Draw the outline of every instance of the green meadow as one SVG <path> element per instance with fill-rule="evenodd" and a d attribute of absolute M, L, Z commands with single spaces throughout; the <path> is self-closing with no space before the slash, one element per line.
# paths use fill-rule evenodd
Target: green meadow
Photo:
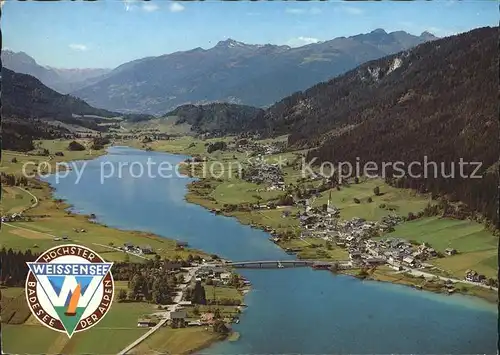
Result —
<path fill-rule="evenodd" d="M 417 213 L 426 207 L 428 203 L 432 203 L 430 196 L 418 194 L 413 191 L 406 189 L 401 189 L 390 186 L 379 179 L 369 179 L 358 184 L 352 183 L 347 186 L 342 186 L 339 191 L 335 188 L 322 192 L 320 197 L 315 200 L 314 205 L 319 206 L 327 202 L 331 192 L 331 204 L 340 209 L 340 217 L 343 219 L 350 219 L 354 217 L 363 218 L 367 220 L 376 221 L 389 214 L 395 214 L 407 216 L 409 212 Z M 374 192 L 375 187 L 379 187 L 380 193 L 377 197 Z M 355 197 L 360 203 L 354 202 Z M 368 201 L 371 197 L 371 202 Z"/>
<path fill-rule="evenodd" d="M 458 254 L 439 259 L 435 259 L 432 263 L 453 275 L 462 279 L 466 270 L 471 269 L 484 274 L 489 277 L 497 277 L 498 261 L 498 237 L 495 236 L 482 225 L 476 222 L 468 220 L 458 220 L 446 218 L 434 217 L 430 217 L 407 222 L 396 227 L 394 232 L 386 235 L 392 237 L 399 237 L 420 242 L 427 242 L 435 249 L 442 252 L 447 248 L 453 248 L 457 250 Z"/>

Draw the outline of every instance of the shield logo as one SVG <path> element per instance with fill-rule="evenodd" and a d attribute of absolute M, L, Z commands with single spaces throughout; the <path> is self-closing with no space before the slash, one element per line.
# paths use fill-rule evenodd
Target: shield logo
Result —
<path fill-rule="evenodd" d="M 106 262 L 94 251 L 86 247 L 74 244 L 68 244 L 55 247 L 46 251 L 34 262 L 27 263 L 29 268 L 28 276 L 26 282 L 26 295 L 29 306 L 34 316 L 44 325 L 56 331 L 64 332 L 70 337 L 76 332 L 85 331 L 98 323 L 105 315 L 112 304 L 114 291 L 114 284 L 111 272 L 112 262 Z"/>

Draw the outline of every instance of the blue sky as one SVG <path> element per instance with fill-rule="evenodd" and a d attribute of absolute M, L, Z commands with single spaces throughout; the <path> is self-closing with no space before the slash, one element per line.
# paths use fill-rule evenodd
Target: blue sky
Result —
<path fill-rule="evenodd" d="M 210 48 L 220 40 L 230 38 L 247 43 L 260 44 L 269 43 L 296 46 L 329 39 L 369 32 L 377 27 L 388 31 L 403 30 L 416 35 L 426 30 L 442 37 L 479 27 L 498 25 L 498 2 L 488 0 L 468 1 L 440 0 L 429 2 L 420 1 L 406 2 L 345 2 L 341 1 L 319 2 L 219 2 L 213 1 L 189 2 L 122 0 L 103 0 L 95 2 L 26 2 L 8 1 L 3 4 L 2 19 L 3 46 L 14 51 L 24 51 L 36 59 L 39 64 L 65 68 L 115 67 L 125 62 L 143 57 L 160 55 L 197 47 Z"/>

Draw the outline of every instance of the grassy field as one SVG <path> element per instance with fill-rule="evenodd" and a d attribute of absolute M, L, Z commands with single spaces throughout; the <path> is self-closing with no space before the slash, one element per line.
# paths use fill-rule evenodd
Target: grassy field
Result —
<path fill-rule="evenodd" d="M 191 127 L 188 123 L 180 124 L 176 124 L 177 118 L 176 116 L 172 116 L 168 117 L 161 118 L 138 122 L 125 122 L 121 125 L 125 128 L 133 132 L 139 132 L 145 134 L 152 132 L 164 133 L 173 134 L 189 134 Z"/>
<path fill-rule="evenodd" d="M 407 222 L 396 227 L 395 231 L 387 235 L 391 237 L 399 237 L 420 242 L 427 242 L 435 249 L 442 252 L 447 248 L 453 248 L 460 252 L 456 255 L 434 260 L 433 264 L 447 271 L 452 275 L 456 277 L 463 278 L 466 270 L 471 269 L 490 277 L 496 277 L 498 266 L 498 237 L 496 237 L 482 225 L 476 222 L 467 220 L 457 220 L 445 218 L 433 217 L 429 217 Z"/>
<path fill-rule="evenodd" d="M 131 351 L 131 354 L 148 354 L 155 355 L 160 353 L 163 354 L 174 354 L 178 355 L 185 354 L 190 354 L 208 346 L 209 345 L 214 342 L 221 339 L 219 335 L 202 327 L 196 327 L 177 329 L 173 329 L 165 327 L 160 329 Z"/>
<path fill-rule="evenodd" d="M 408 189 L 400 189 L 389 186 L 379 179 L 372 179 L 356 184 L 351 184 L 348 186 L 342 186 L 340 192 L 336 188 L 324 192 L 315 201 L 314 206 L 320 206 L 327 202 L 330 192 L 332 198 L 331 203 L 335 206 L 340 209 L 340 217 L 343 219 L 350 219 L 354 217 L 364 218 L 367 220 L 378 221 L 384 216 L 395 213 L 399 215 L 406 216 L 410 212 L 416 213 L 424 209 L 431 200 L 429 195 L 420 195 Z M 380 191 L 380 195 L 376 196 L 373 191 L 375 187 L 379 187 Z M 360 203 L 354 202 L 354 198 L 358 199 Z M 373 202 L 367 202 L 370 197 Z M 380 205 L 385 205 L 385 208 L 381 208 Z M 392 212 L 389 208 L 393 208 Z"/>
<path fill-rule="evenodd" d="M 26 153 L 28 154 L 12 151 L 2 151 L 2 163 L 0 167 L 0 172 L 19 174 L 21 174 L 23 166 L 24 165 L 29 162 L 35 163 L 26 166 L 27 173 L 33 173 L 41 163 L 46 162 L 51 166 L 52 172 L 56 172 L 54 170 L 56 163 L 73 161 L 78 160 L 92 159 L 98 156 L 105 154 L 105 150 L 97 150 L 69 151 L 67 148 L 71 140 L 43 140 L 41 141 L 36 141 L 35 144 L 38 148 L 31 152 Z M 47 149 L 53 157 L 50 161 L 48 156 L 34 155 L 42 149 Z M 91 140 L 87 139 L 77 139 L 76 141 L 87 147 L 91 146 Z M 62 152 L 65 156 L 55 156 L 55 152 Z M 48 168 L 40 170 L 46 172 Z M 11 161 L 15 158 L 15 162 Z"/>
<path fill-rule="evenodd" d="M 41 353 L 54 354 L 60 353 L 69 354 L 95 353 L 106 354 L 117 353 L 133 340 L 144 334 L 147 330 L 137 327 L 137 319 L 142 316 L 157 311 L 152 304 L 140 303 L 121 303 L 115 302 L 103 320 L 90 330 L 76 334 L 69 340 L 66 334 L 54 332 L 42 325 L 32 316 L 23 325 L 2 325 L 4 350 L 8 353 L 22 353 L 37 354 Z M 33 335 L 30 342 L 22 341 L 26 334 Z"/>
<path fill-rule="evenodd" d="M 296 256 L 300 259 L 309 259 L 330 261 L 333 260 L 346 260 L 349 258 L 348 253 L 346 250 L 336 246 L 332 242 L 328 248 L 327 243 L 324 239 L 313 237 L 308 237 L 302 239 L 296 238 L 284 241 L 280 241 L 278 244 L 283 248 L 300 249 Z"/>
<path fill-rule="evenodd" d="M 21 250 L 29 249 L 38 250 L 45 250 L 56 245 L 72 242 L 87 246 L 99 253 L 106 259 L 112 261 L 124 261 L 127 254 L 109 248 L 110 242 L 115 246 L 121 246 L 128 241 L 136 245 L 144 245 L 149 244 L 160 256 L 172 259 L 179 257 L 186 258 L 189 254 L 206 256 L 206 254 L 196 251 L 187 249 L 183 250 L 177 250 L 175 241 L 146 233 L 113 229 L 99 224 L 89 222 L 86 216 L 68 214 L 65 210 L 68 206 L 63 203 L 59 203 L 51 199 L 48 187 L 44 186 L 42 190 L 33 190 L 33 193 L 39 197 L 40 202 L 38 206 L 26 213 L 26 215 L 46 215 L 50 217 L 36 218 L 31 222 L 14 222 L 3 225 L 0 231 L 0 246 Z M 68 236 L 69 241 L 55 241 L 53 237 L 61 237 Z M 130 261 L 144 260 L 129 254 Z M 86 229 L 84 233 L 74 230 Z M 96 243 L 104 245 L 99 247 Z"/>
<path fill-rule="evenodd" d="M 144 302 L 118 303 L 116 299 L 105 318 L 88 331 L 77 333 L 69 340 L 65 334 L 55 332 L 41 325 L 34 316 L 30 316 L 24 324 L 2 324 L 4 350 L 8 353 L 29 354 L 45 353 L 50 354 L 77 354 L 88 353 L 111 354 L 116 353 L 127 346 L 130 342 L 144 334 L 147 329 L 137 327 L 137 319 L 159 311 L 156 306 Z M 200 327 L 178 329 L 162 328 L 144 343 L 134 349 L 133 354 L 141 354 L 148 353 L 153 350 L 164 351 L 175 354 L 185 354 L 206 346 L 219 339 L 219 335 Z M 243 300 L 242 294 L 234 288 L 226 287 L 215 287 L 216 299 L 226 298 Z M 24 299 L 24 288 L 7 288 L 2 290 L 2 306 L 9 298 L 20 297 Z M 229 316 L 237 314 L 237 309 L 233 306 L 216 306 L 221 310 L 221 314 Z M 128 284 L 124 281 L 116 281 L 115 286 L 115 298 L 119 289 L 126 289 Z M 213 286 L 205 286 L 208 299 L 213 293 Z M 214 306 L 199 306 L 202 312 L 212 310 Z M 26 301 L 20 305 L 27 309 Z M 30 342 L 22 341 L 28 337 Z"/>
<path fill-rule="evenodd" d="M 215 300 L 226 299 L 233 299 L 238 301 L 243 302 L 243 297 L 242 293 L 235 288 L 234 287 L 218 286 L 215 287 L 210 285 L 204 285 L 207 300 L 213 300 L 215 295 Z"/>
<path fill-rule="evenodd" d="M 6 186 L 2 186 L 2 196 L 1 194 L 2 202 L 0 208 L 0 212 L 2 215 L 7 214 L 12 214 L 17 212 L 21 212 L 25 209 L 32 205 L 32 196 L 23 190 L 16 187 Z"/>

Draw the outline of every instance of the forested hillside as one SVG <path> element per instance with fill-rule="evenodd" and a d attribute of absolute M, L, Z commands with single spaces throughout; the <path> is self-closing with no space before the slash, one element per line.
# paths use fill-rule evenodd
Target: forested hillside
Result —
<path fill-rule="evenodd" d="M 498 90 L 498 27 L 479 29 L 463 34 L 420 45 L 415 49 L 370 62 L 337 78 L 286 98 L 269 109 L 261 121 L 254 121 L 268 136 L 289 133 L 289 146 L 320 147 L 309 153 L 309 158 L 318 157 L 320 161 L 355 161 L 358 156 L 361 162 L 372 161 L 379 163 L 401 161 L 407 163 L 414 161 L 422 162 L 425 155 L 429 161 L 446 162 L 445 173 L 450 174 L 450 162 L 483 162 L 478 174 L 486 175 L 481 179 L 448 178 L 438 177 L 401 179 L 392 183 L 438 194 L 446 194 L 454 200 L 460 200 L 498 223 L 498 172 L 499 138 L 498 106 L 496 97 Z M 465 169 L 466 174 L 471 174 L 474 167 L 469 165 Z"/>
<path fill-rule="evenodd" d="M 264 110 L 249 106 L 224 103 L 214 103 L 206 105 L 183 105 L 166 114 L 167 117 L 174 116 L 178 117 L 176 124 L 180 124 L 187 123 L 191 126 L 191 130 L 197 133 L 203 133 L 208 132 L 225 134 L 238 133 L 244 131 L 251 123 L 251 122 L 264 114 Z"/>
<path fill-rule="evenodd" d="M 112 117 L 119 116 L 119 114 L 105 110 L 92 107 L 82 100 L 71 96 L 61 94 L 47 87 L 34 77 L 29 75 L 16 73 L 6 68 L 2 68 L 2 115 L 7 117 L 26 118 L 35 118 L 52 120 L 71 121 L 74 115 L 92 115 L 104 117 Z"/>
<path fill-rule="evenodd" d="M 60 127 L 55 127 L 38 120 L 24 119 L 26 120 L 18 120 L 2 119 L 1 132 L 1 148 L 5 150 L 12 150 L 26 152 L 34 149 L 33 139 L 51 139 L 63 137 L 70 132 Z"/>
<path fill-rule="evenodd" d="M 6 68 L 2 68 L 2 83 L 1 102 L 2 124 L 2 149 L 25 151 L 33 150 L 33 139 L 51 139 L 61 137 L 70 133 L 67 129 L 48 124 L 47 121 L 59 121 L 98 130 L 103 129 L 97 125 L 102 119 L 101 117 L 114 117 L 120 114 L 104 110 L 94 108 L 83 101 L 68 95 L 63 95 L 47 87 L 37 79 L 29 75 L 16 73 Z"/>

